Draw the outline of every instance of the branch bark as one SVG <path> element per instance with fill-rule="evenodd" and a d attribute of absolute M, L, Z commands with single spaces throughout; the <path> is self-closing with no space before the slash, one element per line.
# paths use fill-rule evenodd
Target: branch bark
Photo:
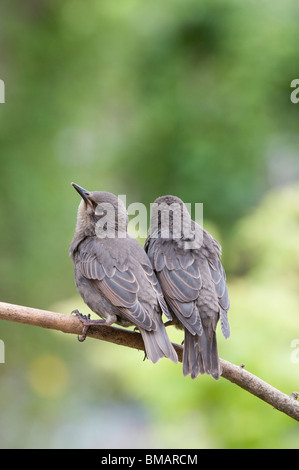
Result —
<path fill-rule="evenodd" d="M 299 421 L 299 403 L 296 399 L 296 393 L 289 395 L 285 394 L 280 391 L 246 370 L 241 366 L 237 366 L 221 358 L 222 370 L 223 368 L 222 377 L 237 385 L 297 421 Z M 80 335 L 82 332 L 82 325 L 79 319 L 73 315 L 66 315 L 59 313 L 22 306 L 0 302 L 0 319 L 28 324 L 45 328 L 58 330 L 67 333 Z M 92 326 L 88 329 L 87 336 L 120 345 L 144 351 L 144 345 L 140 334 L 136 332 L 115 327 L 101 326 Z M 182 362 L 182 357 L 183 349 L 181 345 L 174 344 L 180 362 Z"/>

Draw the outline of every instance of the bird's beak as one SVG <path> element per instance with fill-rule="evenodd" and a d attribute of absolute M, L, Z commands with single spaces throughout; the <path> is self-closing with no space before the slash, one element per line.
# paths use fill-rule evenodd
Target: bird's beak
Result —
<path fill-rule="evenodd" d="M 90 194 L 91 193 L 78 185 L 76 183 L 72 182 L 72 185 L 80 195 L 84 201 L 92 206 L 92 203 L 90 199 L 89 200 Z"/>

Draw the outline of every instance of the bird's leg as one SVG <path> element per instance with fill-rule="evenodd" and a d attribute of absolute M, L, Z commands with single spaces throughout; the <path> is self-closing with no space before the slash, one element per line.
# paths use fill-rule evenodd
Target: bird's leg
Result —
<path fill-rule="evenodd" d="M 140 330 L 138 326 L 135 326 L 133 330 L 135 332 L 140 332 Z M 145 351 L 143 360 L 144 362 L 147 358 L 146 352 Z"/>
<path fill-rule="evenodd" d="M 89 326 L 95 325 L 95 326 L 99 325 L 112 326 L 110 325 L 114 322 L 113 321 L 99 320 L 94 320 L 90 319 L 90 314 L 86 315 L 80 313 L 77 309 L 73 311 L 72 310 L 71 314 L 75 314 L 79 319 L 83 325 L 83 331 L 81 336 L 78 336 L 78 341 L 83 342 L 86 338 L 87 333 Z"/>
<path fill-rule="evenodd" d="M 133 330 L 135 332 L 140 332 L 140 331 L 139 327 L 135 326 Z M 143 360 L 144 362 L 147 358 L 146 352 L 145 351 Z"/>
<path fill-rule="evenodd" d="M 165 328 L 166 327 L 170 326 L 175 324 L 175 321 L 174 320 L 170 320 L 164 323 Z"/>

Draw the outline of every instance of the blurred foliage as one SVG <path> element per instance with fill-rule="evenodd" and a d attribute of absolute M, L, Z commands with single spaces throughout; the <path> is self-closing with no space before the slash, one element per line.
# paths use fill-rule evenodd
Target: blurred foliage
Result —
<path fill-rule="evenodd" d="M 78 198 L 69 184 L 72 180 L 92 190 L 99 189 L 127 195 L 127 203 L 138 201 L 148 204 L 161 194 L 176 194 L 188 202 L 203 202 L 205 226 L 221 241 L 232 306 L 230 313 L 232 336 L 228 342 L 218 337 L 221 356 L 235 363 L 245 363 L 249 370 L 289 394 L 298 388 L 298 364 L 291 363 L 291 341 L 298 336 L 298 284 L 299 262 L 297 245 L 299 232 L 298 201 L 299 158 L 298 119 L 299 106 L 290 103 L 290 82 L 298 75 L 298 5 L 294 0 L 237 2 L 233 0 L 140 1 L 126 0 L 115 4 L 106 0 L 14 1 L 2 0 L 0 7 L 0 77 L 6 84 L 6 103 L 0 106 L 0 133 L 1 301 L 53 309 L 67 313 L 82 305 L 74 286 L 68 248 L 73 234 Z M 81 345 L 72 337 L 27 326 L 2 322 L 0 336 L 6 347 L 6 364 L 0 364 L 0 447 L 167 447 L 171 448 L 298 447 L 298 431 L 293 421 L 226 381 L 215 382 L 206 376 L 194 382 L 182 377 L 181 367 L 162 361 L 153 367 L 138 352 L 90 340 Z M 179 342 L 182 338 L 175 330 L 172 337 Z"/>

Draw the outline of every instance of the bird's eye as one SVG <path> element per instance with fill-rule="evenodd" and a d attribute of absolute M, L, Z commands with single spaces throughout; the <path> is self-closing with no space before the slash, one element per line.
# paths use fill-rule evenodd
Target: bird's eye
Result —
<path fill-rule="evenodd" d="M 103 207 L 104 206 L 102 206 L 98 204 L 95 209 L 95 215 L 100 216 L 102 216 L 103 215 L 105 211 Z"/>

